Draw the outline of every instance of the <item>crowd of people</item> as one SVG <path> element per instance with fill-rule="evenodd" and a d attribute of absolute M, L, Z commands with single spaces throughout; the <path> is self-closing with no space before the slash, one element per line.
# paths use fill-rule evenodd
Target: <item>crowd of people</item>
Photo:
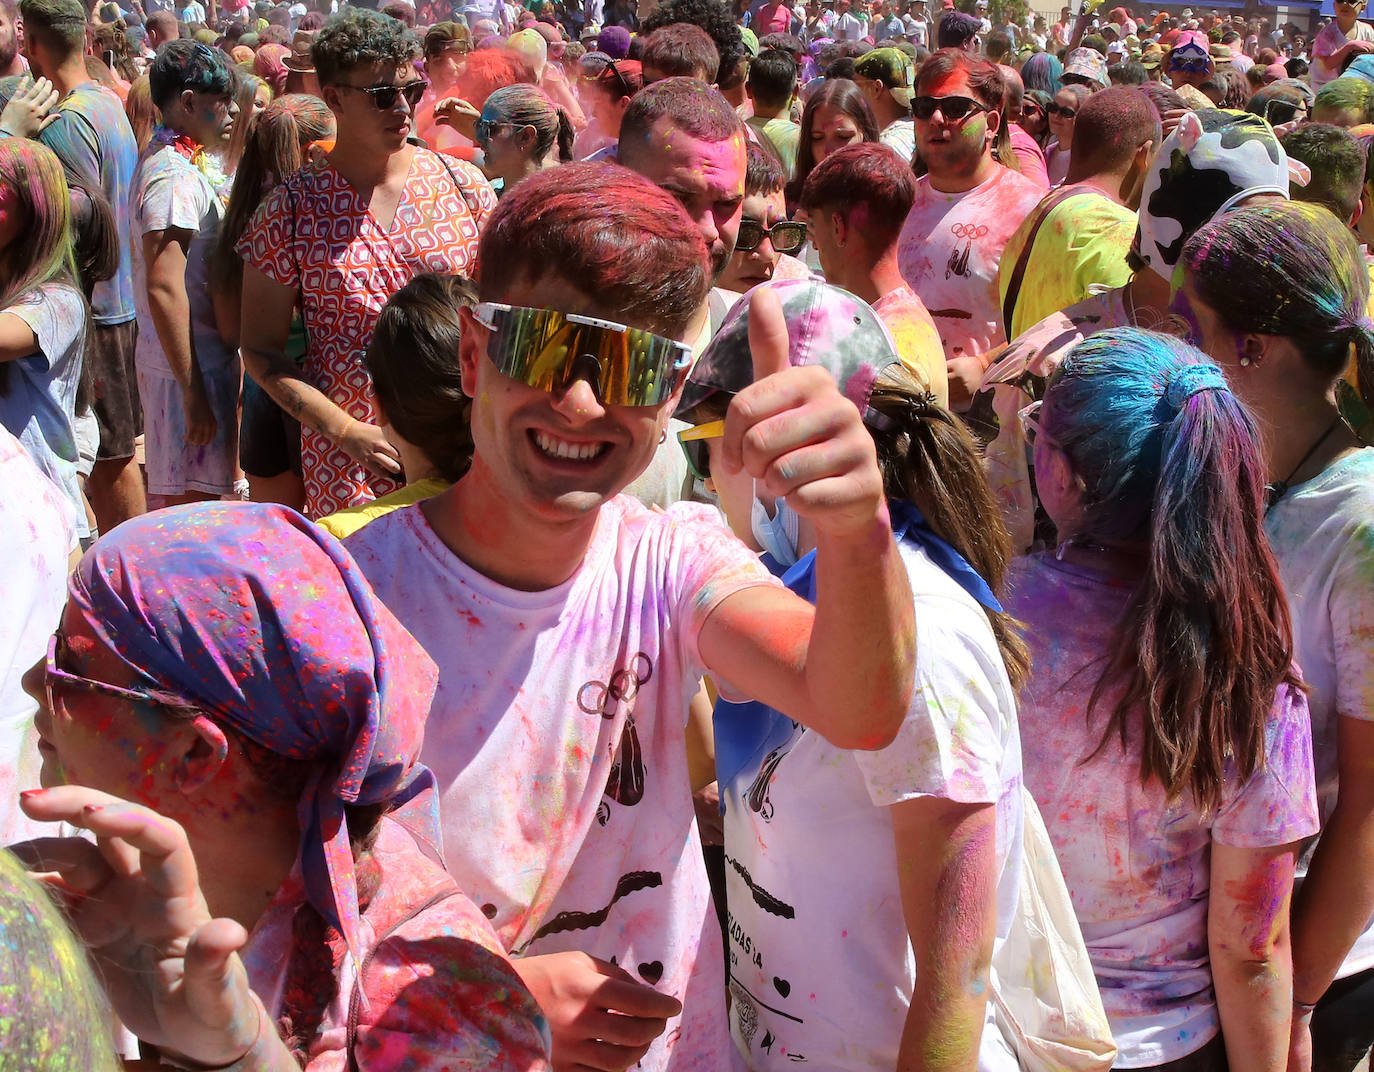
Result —
<path fill-rule="evenodd" d="M 754 1070 L 1356 1072 L 1374 1045 L 1374 155 L 1374 30 L 1346 0 L 1314 27 L 1185 9 L 1014 15 L 989 0 L 658 0 L 391 0 L 382 7 L 238 0 L 0 0 L 0 549 L 6 614 L 0 631 L 0 1069 L 749 1071 Z"/>

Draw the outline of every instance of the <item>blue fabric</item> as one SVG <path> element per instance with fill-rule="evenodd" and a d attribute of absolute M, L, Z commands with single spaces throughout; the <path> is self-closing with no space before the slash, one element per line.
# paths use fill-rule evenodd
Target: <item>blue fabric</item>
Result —
<path fill-rule="evenodd" d="M 722 786 L 730 785 L 745 771 L 755 771 L 763 756 L 784 744 L 795 728 L 794 720 L 757 700 L 738 703 L 721 700 L 716 703 L 713 720 L 716 756 L 717 781 Z M 901 500 L 889 500 L 888 505 L 896 540 L 908 542 L 924 550 L 934 563 L 981 605 L 997 613 L 1003 609 L 985 581 L 957 550 L 934 533 L 917 507 Z M 761 555 L 761 561 L 790 590 L 813 604 L 816 600 L 815 550 L 811 550 L 784 572 L 770 555 Z M 721 793 L 722 810 L 726 795 Z"/>

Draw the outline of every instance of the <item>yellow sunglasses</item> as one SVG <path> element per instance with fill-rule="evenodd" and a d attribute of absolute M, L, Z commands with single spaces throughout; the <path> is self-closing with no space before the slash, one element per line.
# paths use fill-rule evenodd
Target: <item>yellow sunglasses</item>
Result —
<path fill-rule="evenodd" d="M 678 440 L 686 458 L 690 471 L 699 479 L 704 481 L 710 479 L 709 456 L 706 441 L 723 437 L 725 429 L 725 421 L 721 419 L 683 430 L 678 433 Z"/>

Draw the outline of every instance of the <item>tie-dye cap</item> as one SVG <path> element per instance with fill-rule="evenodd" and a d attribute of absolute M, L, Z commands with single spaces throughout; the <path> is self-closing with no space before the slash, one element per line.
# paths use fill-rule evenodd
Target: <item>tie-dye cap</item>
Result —
<path fill-rule="evenodd" d="M 848 291 L 814 278 L 765 282 L 748 293 L 734 307 L 697 362 L 688 379 L 675 415 L 690 422 L 690 412 L 715 393 L 737 394 L 754 382 L 754 366 L 749 344 L 750 297 L 763 286 L 778 294 L 788 331 L 790 363 L 794 366 L 818 365 L 830 371 L 840 389 L 868 418 L 868 403 L 878 376 L 887 366 L 901 362 L 891 335 L 870 305 Z"/>
<path fill-rule="evenodd" d="M 1269 193 L 1289 197 L 1290 178 L 1304 185 L 1310 173 L 1302 163 L 1289 160 L 1267 120 L 1250 113 L 1216 109 L 1205 109 L 1184 115 L 1176 130 L 1165 139 L 1145 179 L 1138 216 L 1139 226 L 1132 254 L 1162 278 L 1171 283 L 1185 243 L 1198 229 L 1254 194 Z"/>

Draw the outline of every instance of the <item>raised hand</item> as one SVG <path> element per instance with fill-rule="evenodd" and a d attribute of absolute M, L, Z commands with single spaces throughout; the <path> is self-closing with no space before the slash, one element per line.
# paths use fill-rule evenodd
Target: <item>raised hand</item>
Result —
<path fill-rule="evenodd" d="M 121 1021 L 143 1041 L 205 1066 L 230 1065 L 255 1050 L 254 1070 L 296 1068 L 250 987 L 238 953 L 248 934 L 235 920 L 211 918 L 199 885 L 196 866 L 184 831 L 178 824 L 149 809 L 85 787 L 67 786 L 21 793 L 21 808 L 34 820 L 68 823 L 96 834 L 95 844 L 79 838 L 41 839 L 10 847 L 27 866 L 62 895 L 70 922 L 93 954 L 112 1004 Z"/>

